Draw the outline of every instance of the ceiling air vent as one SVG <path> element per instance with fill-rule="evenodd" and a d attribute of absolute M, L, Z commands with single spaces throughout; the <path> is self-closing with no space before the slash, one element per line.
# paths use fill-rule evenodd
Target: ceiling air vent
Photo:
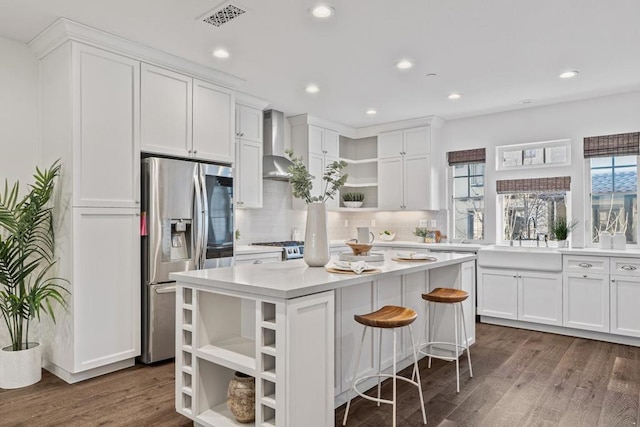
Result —
<path fill-rule="evenodd" d="M 247 9 L 231 3 L 232 2 L 227 2 L 217 7 L 204 15 L 200 18 L 203 22 L 219 27 L 247 12 Z"/>

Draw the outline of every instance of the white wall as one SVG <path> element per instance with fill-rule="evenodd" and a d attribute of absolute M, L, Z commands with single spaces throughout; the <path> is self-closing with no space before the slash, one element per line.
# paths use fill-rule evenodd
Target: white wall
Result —
<path fill-rule="evenodd" d="M 30 182 L 38 160 L 38 66 L 36 58 L 25 44 L 20 43 L 6 39 L 0 37 L 0 95 L 0 151 L 0 180 L 9 179 L 10 183 L 19 179 L 22 187 Z"/>
<path fill-rule="evenodd" d="M 4 180 L 8 179 L 10 185 L 18 179 L 24 192 L 27 184 L 32 182 L 32 176 L 38 160 L 38 69 L 37 60 L 26 45 L 0 37 L 0 184 L 4 189 Z M 0 346 L 9 345 L 9 337 L 3 322 L 0 326 Z"/>
<path fill-rule="evenodd" d="M 590 220 L 585 213 L 583 137 L 640 131 L 640 91 L 623 94 L 507 112 L 449 121 L 443 126 L 442 143 L 446 151 L 486 147 L 487 151 L 487 158 L 485 188 L 486 194 L 486 237 L 488 241 L 493 242 L 497 233 L 495 220 L 497 213 L 495 185 L 497 179 L 558 176 L 571 176 L 571 216 L 579 221 L 580 225 L 573 234 L 573 246 L 582 247 L 584 243 L 585 219 Z M 570 167 L 554 168 L 524 169 L 513 171 L 495 171 L 495 146 L 571 138 L 572 146 L 572 161 Z"/>

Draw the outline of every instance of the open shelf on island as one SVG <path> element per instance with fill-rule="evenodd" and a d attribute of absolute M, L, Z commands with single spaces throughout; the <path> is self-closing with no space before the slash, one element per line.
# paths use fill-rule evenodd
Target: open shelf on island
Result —
<path fill-rule="evenodd" d="M 255 377 L 256 368 L 255 351 L 255 341 L 241 337 L 234 337 L 223 341 L 217 342 L 216 345 L 205 345 L 199 348 L 197 352 L 197 356 L 212 362 L 217 363 L 232 369 L 237 370 Z"/>
<path fill-rule="evenodd" d="M 255 426 L 255 423 L 240 423 L 236 421 L 233 415 L 228 408 L 226 402 L 211 409 L 205 411 L 196 417 L 196 420 L 200 423 L 209 426 L 221 427 L 244 426 Z"/>

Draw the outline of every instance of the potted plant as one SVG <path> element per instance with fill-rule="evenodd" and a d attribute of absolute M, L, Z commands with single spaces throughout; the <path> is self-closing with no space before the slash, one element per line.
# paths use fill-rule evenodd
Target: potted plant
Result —
<path fill-rule="evenodd" d="M 313 177 L 309 172 L 301 157 L 295 157 L 292 150 L 285 150 L 292 162 L 288 170 L 290 174 L 289 181 L 292 185 L 293 196 L 303 200 L 307 203 L 307 218 L 305 234 L 305 244 L 304 259 L 307 265 L 314 267 L 323 266 L 330 260 L 327 224 L 326 201 L 333 198 L 344 184 L 348 176 L 347 174 L 342 175 L 341 171 L 347 164 L 343 161 L 335 161 L 327 165 L 323 177 L 324 186 L 319 196 L 311 196 L 311 191 L 313 187 Z"/>
<path fill-rule="evenodd" d="M 413 235 L 417 237 L 419 242 L 425 242 L 425 238 L 428 236 L 429 232 L 430 231 L 426 228 L 422 227 L 416 227 L 414 231 L 413 230 Z"/>
<path fill-rule="evenodd" d="M 345 207 L 352 208 L 360 208 L 362 205 L 365 197 L 364 193 L 358 192 L 350 192 L 342 195 L 342 197 Z"/>
<path fill-rule="evenodd" d="M 570 232 L 574 230 L 578 223 L 577 219 L 569 221 L 564 217 L 559 217 L 550 224 L 550 232 L 551 238 L 557 240 L 559 248 L 564 248 L 568 247 L 568 242 L 567 240 Z"/>
<path fill-rule="evenodd" d="M 10 337 L 11 345 L 0 349 L 0 388 L 16 388 L 34 384 L 41 379 L 41 348 L 38 343 L 31 342 L 29 338 L 31 322 L 36 319 L 40 320 L 42 314 L 48 315 L 55 321 L 53 302 L 65 305 L 63 294 L 68 291 L 60 284 L 64 280 L 50 277 L 50 271 L 55 264 L 54 253 L 54 237 L 52 219 L 52 209 L 49 204 L 53 191 L 55 178 L 59 175 L 60 165 L 56 161 L 49 169 L 41 170 L 36 167 L 35 182 L 23 197 L 19 196 L 19 182 L 10 187 L 6 181 L 4 191 L 0 196 L 0 311 Z"/>

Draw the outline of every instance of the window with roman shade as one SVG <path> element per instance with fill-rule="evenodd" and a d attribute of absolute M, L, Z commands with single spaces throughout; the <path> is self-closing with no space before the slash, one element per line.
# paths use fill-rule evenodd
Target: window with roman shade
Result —
<path fill-rule="evenodd" d="M 453 239 L 458 240 L 465 240 L 480 241 L 484 239 L 484 176 L 486 157 L 486 148 L 474 149 L 447 152 L 447 160 L 452 172 L 452 191 Z"/>

